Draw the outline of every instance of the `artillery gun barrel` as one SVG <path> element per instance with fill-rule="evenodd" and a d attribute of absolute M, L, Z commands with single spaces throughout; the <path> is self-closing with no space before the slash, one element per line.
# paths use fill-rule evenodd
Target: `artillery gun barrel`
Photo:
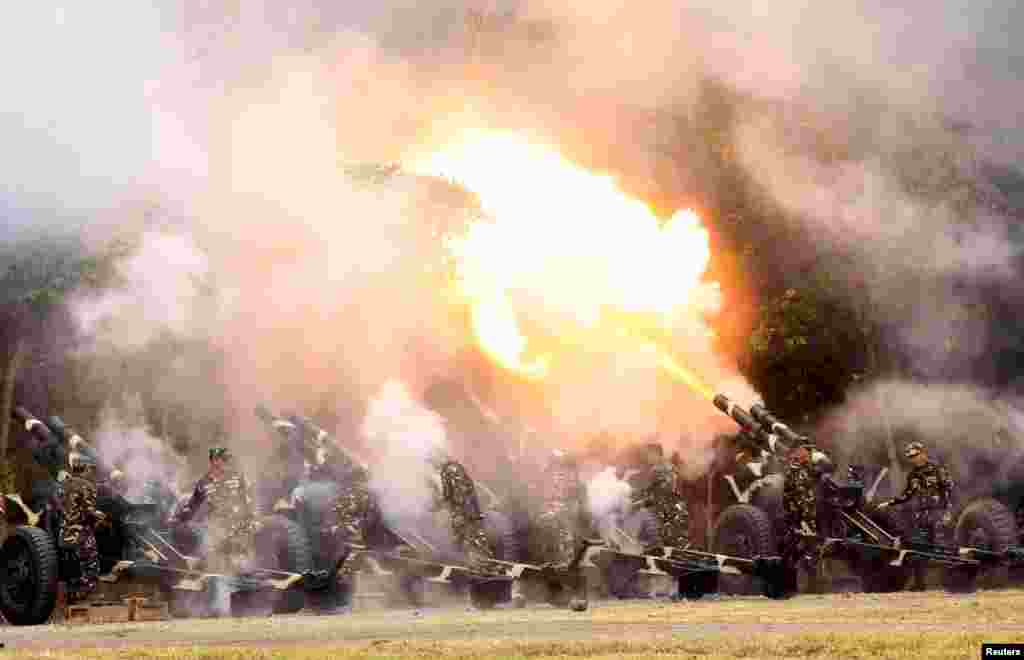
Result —
<path fill-rule="evenodd" d="M 808 438 L 797 433 L 767 410 L 763 405 L 755 404 L 750 407 L 750 415 L 760 424 L 763 429 L 780 436 L 791 446 L 795 446 L 809 443 Z"/>
<path fill-rule="evenodd" d="M 764 415 L 774 420 L 775 418 L 760 406 L 753 406 L 750 413 L 721 393 L 714 397 L 713 402 L 716 407 L 735 421 L 741 428 L 749 433 L 765 448 L 773 453 L 780 451 L 788 451 L 792 445 L 799 444 L 802 438 L 780 423 L 792 437 L 784 436 L 792 444 L 787 444 L 780 441 L 778 436 L 771 428 L 752 413 L 755 409 L 762 411 Z"/>
<path fill-rule="evenodd" d="M 368 470 L 369 466 L 367 462 L 363 460 L 349 449 L 334 442 L 332 436 L 325 430 L 320 427 L 307 417 L 301 416 L 298 419 L 302 425 L 306 427 L 306 430 L 316 437 L 319 441 L 337 448 L 337 449 L 343 453 L 356 465 L 364 469 Z"/>
<path fill-rule="evenodd" d="M 761 429 L 755 419 L 741 407 L 733 402 L 726 395 L 719 394 L 715 396 L 713 401 L 714 405 L 731 418 L 746 431 L 757 433 Z"/>

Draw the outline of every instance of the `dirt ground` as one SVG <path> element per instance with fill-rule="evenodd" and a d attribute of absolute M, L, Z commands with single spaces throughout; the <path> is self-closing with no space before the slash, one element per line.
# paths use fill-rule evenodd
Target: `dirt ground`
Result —
<path fill-rule="evenodd" d="M 1006 639 L 1024 640 L 1024 589 L 1011 589 L 956 597 L 939 591 L 920 593 L 803 595 L 781 603 L 758 597 L 718 597 L 679 603 L 646 600 L 594 602 L 587 612 L 579 613 L 538 605 L 518 610 L 502 609 L 482 612 L 449 606 L 416 611 L 410 609 L 357 611 L 347 615 L 317 616 L 304 614 L 246 619 L 199 619 L 103 625 L 58 625 L 0 628 L 0 634 L 7 650 L 232 645 L 274 648 L 279 645 L 390 642 L 400 640 L 443 641 L 513 641 L 623 640 L 741 638 L 767 633 L 849 632 L 984 633 Z"/>

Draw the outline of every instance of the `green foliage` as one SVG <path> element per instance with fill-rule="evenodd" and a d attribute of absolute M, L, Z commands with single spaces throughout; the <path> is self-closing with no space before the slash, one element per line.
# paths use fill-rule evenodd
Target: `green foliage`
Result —
<path fill-rule="evenodd" d="M 825 277 L 807 279 L 806 286 L 799 289 L 792 288 L 762 304 L 757 323 L 748 341 L 748 351 L 740 360 L 741 370 L 763 397 L 766 404 L 780 415 L 794 419 L 806 418 L 824 407 L 841 402 L 848 387 L 863 376 L 869 361 L 870 337 L 864 332 L 859 319 L 844 298 L 838 295 Z"/>

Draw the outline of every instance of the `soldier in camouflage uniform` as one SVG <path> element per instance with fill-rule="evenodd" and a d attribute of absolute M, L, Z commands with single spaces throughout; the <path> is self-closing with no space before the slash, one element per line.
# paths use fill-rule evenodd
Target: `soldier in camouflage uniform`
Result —
<path fill-rule="evenodd" d="M 817 492 L 818 478 L 812 462 L 812 453 L 819 451 L 814 445 L 802 445 L 791 450 L 784 475 L 783 505 L 784 527 L 782 531 L 780 548 L 783 559 L 789 567 L 794 569 L 802 563 L 810 570 L 816 569 L 818 557 L 817 552 L 817 541 L 811 535 L 817 535 Z"/>
<path fill-rule="evenodd" d="M 677 489 L 679 478 L 676 467 L 673 463 L 666 461 L 660 444 L 652 443 L 645 448 L 646 470 L 639 480 L 634 482 L 632 504 L 634 508 L 647 508 L 656 518 L 660 545 L 684 547 L 689 543 L 689 514 L 686 502 L 678 493 Z"/>
<path fill-rule="evenodd" d="M 482 570 L 488 560 L 494 560 L 494 553 L 483 527 L 484 516 L 480 506 L 474 483 L 463 465 L 453 459 L 443 449 L 435 449 L 430 455 L 430 463 L 436 469 L 439 480 L 439 488 L 435 493 L 435 510 L 444 510 L 448 512 L 453 541 L 462 549 L 470 566 L 478 570 Z"/>
<path fill-rule="evenodd" d="M 900 495 L 879 505 L 881 509 L 910 502 L 913 508 L 913 540 L 920 543 L 935 545 L 942 544 L 945 540 L 946 532 L 953 524 L 952 507 L 955 484 L 945 467 L 929 460 L 927 451 L 921 442 L 912 442 L 904 449 L 904 456 L 912 463 L 913 468 L 908 475 L 904 492 Z M 925 568 L 923 564 L 915 564 L 913 589 L 922 590 L 925 586 Z"/>
<path fill-rule="evenodd" d="M 96 536 L 96 527 L 103 515 L 96 509 L 97 493 L 97 455 L 82 437 L 67 427 L 59 417 L 50 417 L 47 424 L 54 433 L 54 440 L 66 448 L 66 469 L 59 473 L 57 478 L 61 485 L 64 518 L 59 541 L 62 551 L 73 555 L 79 568 L 78 575 L 69 577 L 67 584 L 67 598 L 69 603 L 80 601 L 87 597 L 97 586 L 100 567 Z M 56 455 L 60 452 L 54 447 L 43 451 Z"/>
<path fill-rule="evenodd" d="M 318 428 L 305 418 L 296 417 L 291 420 L 304 431 L 305 460 L 307 465 L 307 477 L 310 482 L 332 483 L 337 489 L 332 509 L 332 518 L 329 530 L 334 537 L 346 543 L 366 546 L 366 528 L 373 504 L 373 500 L 369 486 L 370 475 L 368 470 L 345 451 L 341 449 L 332 441 L 326 431 Z M 347 577 L 351 576 L 353 569 L 347 562 L 339 573 Z"/>
<path fill-rule="evenodd" d="M 13 411 L 15 418 L 24 421 L 26 430 L 30 432 L 35 441 L 32 447 L 33 458 L 50 473 L 50 478 L 36 487 L 32 502 L 33 509 L 42 506 L 53 512 L 64 513 L 58 535 L 58 549 L 67 563 L 77 567 L 77 575 L 70 575 L 67 584 L 67 597 L 69 602 L 81 601 L 94 590 L 98 582 L 99 564 L 95 530 L 101 516 L 96 509 L 96 453 L 78 434 L 67 429 L 59 418 L 51 417 L 49 427 L 20 407 Z"/>
<path fill-rule="evenodd" d="M 331 531 L 348 543 L 365 545 L 366 522 L 372 506 L 368 470 L 332 442 L 327 432 L 317 428 L 309 420 L 295 416 L 292 420 L 304 433 L 304 447 L 308 481 L 314 482 L 328 482 L 337 486 L 338 492 L 333 508 L 334 519 Z"/>
<path fill-rule="evenodd" d="M 177 522 L 183 524 L 193 519 L 200 510 L 203 504 L 207 504 L 206 522 L 207 526 L 207 566 L 211 571 L 238 572 L 251 556 L 250 552 L 253 546 L 253 537 L 256 527 L 251 489 L 244 476 L 230 465 L 232 456 L 228 449 L 219 446 L 209 449 L 210 468 L 207 474 L 196 483 L 190 498 L 178 513 Z"/>
<path fill-rule="evenodd" d="M 573 458 L 563 452 L 556 450 L 542 476 L 543 482 L 541 487 L 542 499 L 540 512 L 536 520 L 541 547 L 540 552 L 546 562 L 558 565 L 568 565 L 574 558 L 576 553 L 581 524 L 583 489 L 580 480 L 578 466 Z"/>

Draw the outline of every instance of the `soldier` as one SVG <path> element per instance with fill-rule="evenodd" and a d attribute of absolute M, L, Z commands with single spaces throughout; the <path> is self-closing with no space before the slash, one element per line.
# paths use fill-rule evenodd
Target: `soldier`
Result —
<path fill-rule="evenodd" d="M 947 469 L 943 466 L 929 460 L 927 450 L 921 442 L 911 442 L 905 447 L 904 456 L 912 463 L 913 468 L 908 475 L 904 492 L 897 497 L 879 504 L 879 509 L 911 502 L 913 509 L 913 524 L 914 540 L 920 543 L 935 545 L 941 544 L 945 536 L 945 530 L 953 524 L 952 503 L 955 485 Z M 922 591 L 925 587 L 925 568 L 923 564 L 916 564 L 914 568 L 914 580 L 913 589 Z"/>
<path fill-rule="evenodd" d="M 48 426 L 55 434 L 54 439 L 66 448 L 66 469 L 59 473 L 57 479 L 61 486 L 64 517 L 60 535 L 62 550 L 71 554 L 79 568 L 78 575 L 70 578 L 67 584 L 67 598 L 69 603 L 80 601 L 87 597 L 97 586 L 100 567 L 96 537 L 96 528 L 104 516 L 96 509 L 97 491 L 97 458 L 95 452 L 82 437 L 67 427 L 59 417 L 49 417 Z M 46 447 L 42 452 L 55 456 L 62 452 L 56 447 Z"/>
<path fill-rule="evenodd" d="M 632 503 L 634 508 L 644 507 L 650 510 L 657 522 L 659 540 L 661 545 L 684 547 L 689 544 L 689 513 L 685 500 L 679 496 L 677 490 L 679 479 L 675 464 L 665 460 L 661 445 L 657 443 L 649 443 L 645 449 L 646 469 L 638 488 L 634 489 Z"/>
<path fill-rule="evenodd" d="M 448 513 L 453 540 L 463 551 L 471 567 L 478 570 L 485 569 L 486 561 L 494 559 L 494 553 L 483 527 L 484 516 L 480 506 L 474 483 L 463 466 L 448 455 L 446 451 L 438 447 L 429 454 L 429 462 L 436 469 L 440 487 L 435 491 L 435 510 L 445 509 Z"/>
<path fill-rule="evenodd" d="M 813 538 L 818 533 L 817 524 L 817 487 L 818 477 L 813 460 L 814 455 L 821 452 L 813 445 L 805 444 L 791 450 L 784 475 L 783 506 L 785 528 L 782 533 L 781 554 L 787 566 L 794 570 L 802 563 L 814 574 L 817 567 L 817 539 Z"/>
<path fill-rule="evenodd" d="M 367 545 L 366 530 L 373 505 L 373 500 L 369 487 L 369 470 L 332 442 L 329 435 L 306 418 L 295 416 L 290 419 L 304 433 L 305 461 L 307 465 L 307 477 L 310 482 L 327 483 L 336 488 L 333 497 L 329 525 L 322 521 L 333 540 L 356 545 Z M 345 562 L 339 570 L 340 588 L 334 607 L 321 608 L 324 613 L 346 611 L 350 605 L 355 567 L 349 562 Z M 305 489 L 297 489 L 295 498 L 300 502 L 305 498 Z"/>
<path fill-rule="evenodd" d="M 559 450 L 555 450 L 542 476 L 543 480 L 541 509 L 536 521 L 541 542 L 541 555 L 551 563 L 557 565 L 567 565 L 574 559 L 577 548 L 581 522 L 583 489 L 581 485 L 578 465 L 572 457 Z"/>
<path fill-rule="evenodd" d="M 207 506 L 205 520 L 207 527 L 206 544 L 207 556 L 206 561 L 207 569 L 214 572 L 235 573 L 244 570 L 244 565 L 251 559 L 254 542 L 254 533 L 259 530 L 255 518 L 251 490 L 244 476 L 231 465 L 233 456 L 226 447 L 214 447 L 209 450 L 209 472 L 197 482 L 190 497 L 180 509 L 176 517 L 176 524 L 186 524 L 195 518 L 205 502 Z M 211 597 L 215 614 L 226 614 L 226 601 L 230 596 L 221 583 L 216 582 Z"/>

